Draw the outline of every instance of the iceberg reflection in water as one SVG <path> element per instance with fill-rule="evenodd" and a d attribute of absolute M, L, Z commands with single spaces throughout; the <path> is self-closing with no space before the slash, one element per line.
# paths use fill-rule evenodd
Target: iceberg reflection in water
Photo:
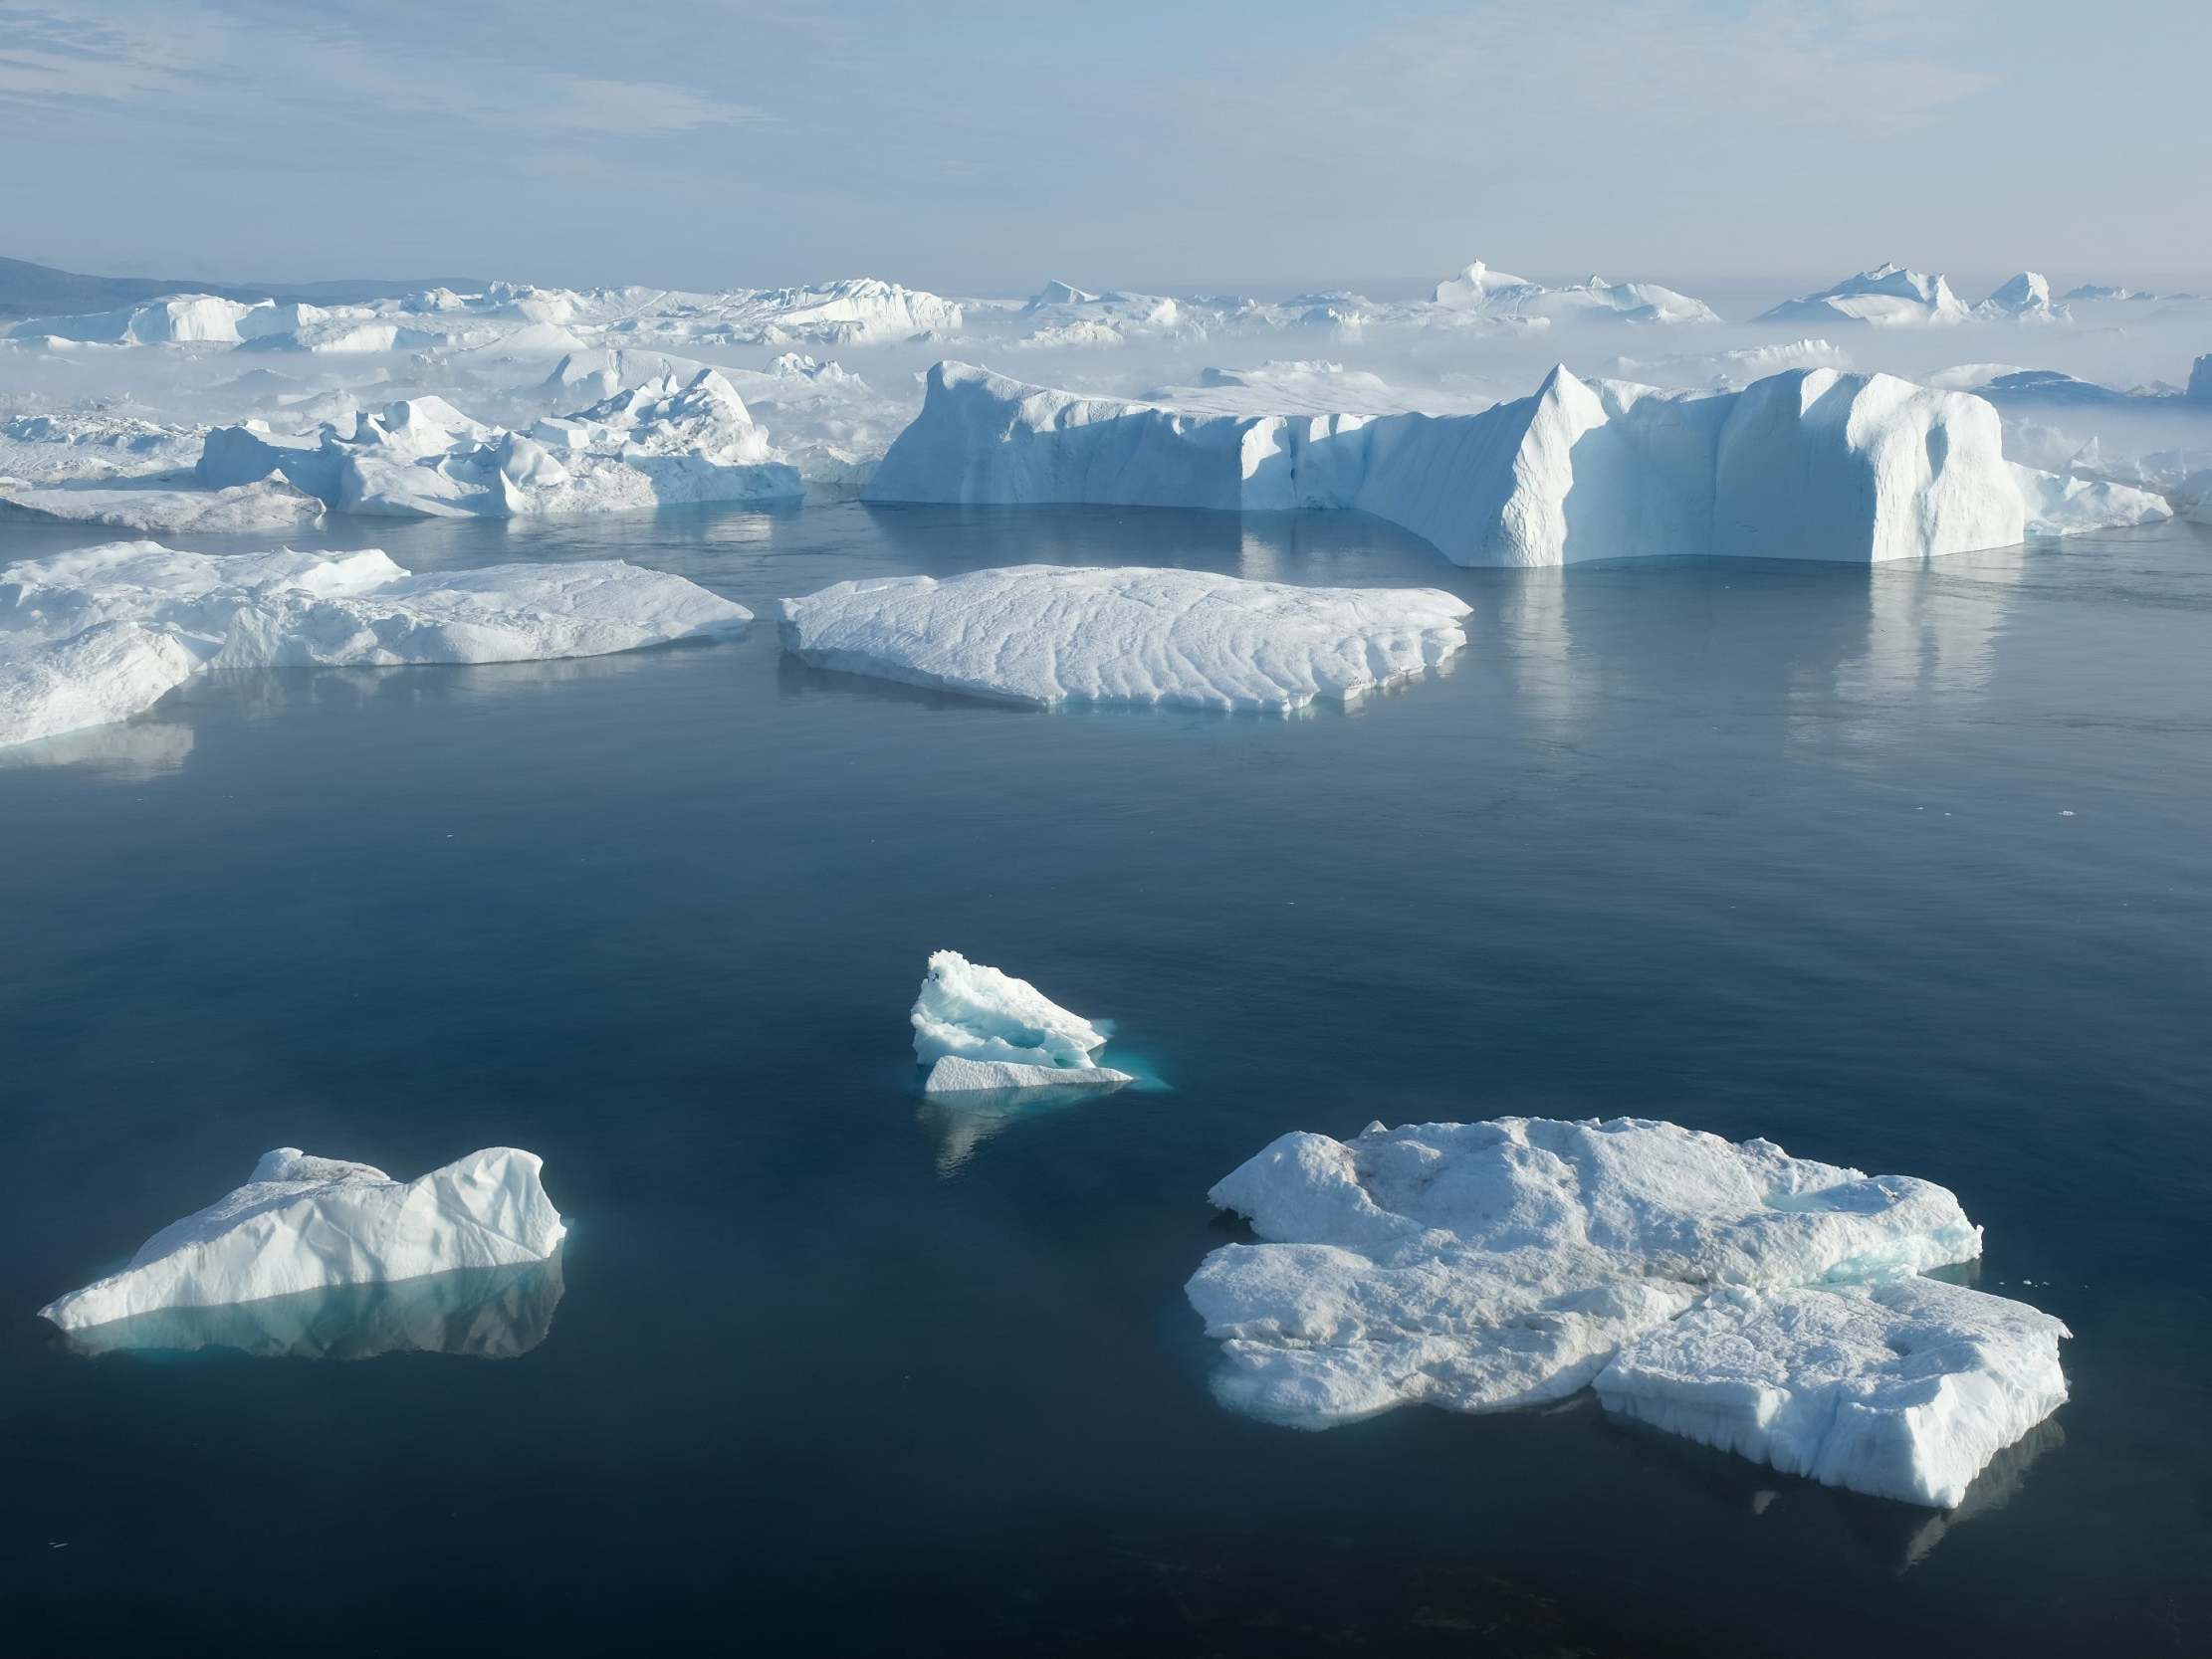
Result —
<path fill-rule="evenodd" d="M 541 1262 L 486 1269 L 466 1269 L 403 1280 L 333 1287 L 222 1306 L 163 1309 L 66 1333 L 57 1339 L 69 1351 L 95 1356 L 130 1351 L 188 1351 L 211 1348 L 232 1349 L 258 1358 L 360 1359 L 395 1352 L 438 1352 L 493 1359 L 518 1357 L 544 1342 L 563 1293 L 560 1252 Z"/>
<path fill-rule="evenodd" d="M 941 1176 L 953 1176 L 969 1161 L 979 1146 L 1021 1117 L 1097 1100 L 1126 1086 L 1120 1083 L 1088 1084 L 964 1091 L 955 1094 L 925 1097 L 916 1115 L 936 1142 L 936 1169 Z"/>

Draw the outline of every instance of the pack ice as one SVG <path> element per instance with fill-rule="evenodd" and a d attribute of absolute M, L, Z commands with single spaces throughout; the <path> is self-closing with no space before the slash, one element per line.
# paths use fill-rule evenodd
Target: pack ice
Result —
<path fill-rule="evenodd" d="M 246 1183 L 208 1207 L 165 1226 L 142 1245 L 124 1269 L 47 1305 L 40 1316 L 71 1331 L 164 1310 L 224 1306 L 332 1287 L 410 1279 L 462 1269 L 487 1269 L 541 1261 L 553 1254 L 566 1230 L 541 1184 L 542 1159 L 530 1152 L 502 1146 L 480 1150 L 411 1181 L 398 1181 L 373 1166 L 282 1147 L 263 1154 Z"/>
<path fill-rule="evenodd" d="M 2015 1302 L 1915 1276 L 1978 1257 L 1982 1239 L 1950 1191 L 1926 1181 L 1792 1158 L 1769 1141 L 1734 1142 L 1652 1120 L 1568 1122 L 1511 1118 L 1488 1123 L 1371 1127 L 1347 1142 L 1303 1132 L 1282 1137 L 1212 1189 L 1214 1203 L 1246 1216 L 1263 1243 L 1225 1245 L 1208 1256 L 1186 1291 L 1225 1357 L 1216 1388 L 1226 1403 L 1272 1419 L 1315 1428 L 1422 1401 L 1477 1412 L 1558 1400 L 1592 1383 L 1606 1407 L 1831 1484 L 1937 1507 L 1955 1506 L 1975 1472 L 2065 1400 L 2057 1321 Z"/>
<path fill-rule="evenodd" d="M 1225 711 L 1292 712 L 1323 698 L 1344 701 L 1436 666 L 1463 647 L 1466 603 L 1440 590 L 1300 587 L 1188 570 L 1025 566 L 978 571 L 943 579 L 923 575 L 847 581 L 780 604 L 782 644 L 811 665 L 985 697 L 1053 707 L 1069 703 L 1185 706 Z"/>
<path fill-rule="evenodd" d="M 2016 543 L 2029 527 L 2021 484 L 2004 457 L 1998 412 L 1979 396 L 1924 387 L 1890 376 L 1806 368 L 1766 376 L 1737 391 L 1672 392 L 1554 369 L 1535 394 L 1468 415 L 1204 414 L 1166 405 L 1097 398 L 1026 385 L 963 363 L 932 368 L 922 412 L 891 447 L 864 494 L 867 500 L 973 503 L 1082 503 L 1236 510 L 1357 509 L 1405 525 L 1460 565 L 1545 565 L 1638 555 L 1733 555 L 1879 562 Z"/>
<path fill-rule="evenodd" d="M 617 561 L 524 564 L 412 574 L 378 551 L 208 555 L 142 541 L 112 543 L 0 567 L 0 746 L 128 718 L 203 669 L 508 662 L 597 655 L 742 628 L 752 613 L 681 578 Z"/>
<path fill-rule="evenodd" d="M 1052 1002 L 1032 984 L 951 950 L 939 950 L 928 958 L 926 975 L 910 1014 L 917 1063 L 931 1067 L 924 1090 L 933 1095 L 1083 1086 L 1113 1088 L 1132 1081 L 1130 1074 L 1099 1066 L 1093 1054 L 1108 1038 L 1089 1021 Z"/>

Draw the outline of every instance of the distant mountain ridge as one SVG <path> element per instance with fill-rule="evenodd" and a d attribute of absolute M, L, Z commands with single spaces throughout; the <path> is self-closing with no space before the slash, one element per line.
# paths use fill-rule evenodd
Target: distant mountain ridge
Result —
<path fill-rule="evenodd" d="M 0 317 L 60 316 L 101 311 L 178 293 L 202 293 L 243 302 L 271 299 L 280 302 L 302 301 L 330 305 L 353 304 L 445 287 L 461 292 L 481 292 L 488 284 L 476 278 L 436 277 L 397 280 L 353 279 L 288 284 L 213 283 L 200 280 L 107 277 L 78 274 L 15 259 L 0 258 Z"/>

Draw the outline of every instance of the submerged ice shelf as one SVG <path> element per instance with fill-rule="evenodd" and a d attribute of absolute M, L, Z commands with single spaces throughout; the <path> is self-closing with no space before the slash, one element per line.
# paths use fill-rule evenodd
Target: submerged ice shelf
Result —
<path fill-rule="evenodd" d="M 128 718 L 203 669 L 491 663 L 598 655 L 737 629 L 752 613 L 682 578 L 613 560 L 508 565 L 413 575 L 375 549 L 341 553 L 201 554 L 143 541 L 113 543 L 0 567 L 0 746 Z"/>
<path fill-rule="evenodd" d="M 1272 1419 L 1315 1428 L 1420 1401 L 1479 1412 L 1557 1400 L 1593 1383 L 1607 1407 L 1837 1485 L 1938 1507 L 1955 1506 L 1976 1471 L 2065 1400 L 2057 1321 L 2015 1302 L 1914 1276 L 1979 1256 L 1982 1237 L 1944 1187 L 1791 1157 L 1767 1141 L 1734 1143 L 1659 1122 L 1504 1119 L 1490 1123 L 1373 1126 L 1348 1142 L 1302 1132 L 1284 1136 L 1216 1185 L 1212 1201 L 1246 1216 L 1263 1242 L 1214 1250 L 1188 1285 L 1189 1299 L 1224 1351 L 1217 1388 L 1226 1403 Z"/>
<path fill-rule="evenodd" d="M 1129 1074 L 1100 1066 L 1094 1056 L 1108 1038 L 1089 1021 L 1051 1001 L 1032 984 L 949 949 L 930 955 L 925 976 L 910 1015 L 917 1063 L 931 1067 L 924 1090 L 934 1096 L 1076 1087 L 1111 1089 L 1133 1081 Z"/>
<path fill-rule="evenodd" d="M 1292 712 L 1321 699 L 1344 701 L 1436 666 L 1463 647 L 1466 603 L 1440 590 L 1300 587 L 1188 570 L 1024 565 L 938 579 L 924 575 L 848 581 L 780 604 L 783 647 L 815 666 L 985 697 L 1052 707 L 1067 704 L 1167 705 L 1227 711 Z"/>
<path fill-rule="evenodd" d="M 544 1261 L 556 1249 L 566 1230 L 542 1187 L 540 1157 L 511 1147 L 487 1148 L 404 1183 L 367 1164 L 314 1156 L 288 1146 L 263 1154 L 246 1183 L 210 1206 L 163 1227 L 141 1246 L 124 1269 L 41 1308 L 40 1316 L 72 1332 L 168 1310 L 213 1308 L 340 1286 L 376 1284 L 468 1269 L 492 1269 Z"/>

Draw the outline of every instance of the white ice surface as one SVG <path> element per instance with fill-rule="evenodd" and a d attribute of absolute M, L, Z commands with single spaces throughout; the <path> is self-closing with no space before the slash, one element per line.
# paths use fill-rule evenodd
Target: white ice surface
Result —
<path fill-rule="evenodd" d="M 1315 1428 L 1419 1401 L 1478 1412 L 1557 1400 L 1592 1382 L 1624 1351 L 1646 1356 L 1618 1374 L 1607 1403 L 1663 1395 L 1663 1375 L 1714 1413 L 1733 1408 L 1721 1357 L 1700 1369 L 1695 1352 L 1769 1365 L 1802 1413 L 1772 1443 L 1809 1446 L 1820 1440 L 1815 1396 L 1879 1398 L 1885 1423 L 1860 1450 L 1848 1435 L 1802 1463 L 1804 1473 L 1934 1504 L 2064 1398 L 2055 1363 L 1999 1342 L 1973 1349 L 1980 1331 L 2061 1333 L 2035 1311 L 1910 1277 L 1979 1256 L 1982 1238 L 1948 1190 L 1922 1180 L 1793 1158 L 1768 1141 L 1735 1143 L 1659 1122 L 1504 1119 L 1492 1123 L 1374 1126 L 1347 1142 L 1303 1132 L 1284 1136 L 1218 1183 L 1211 1200 L 1247 1217 L 1263 1243 L 1225 1245 L 1208 1256 L 1186 1290 L 1225 1358 L 1216 1388 L 1226 1403 L 1278 1421 Z M 1767 1307 L 1808 1334 L 1796 1346 L 1725 1328 L 1743 1310 Z M 1901 1440 L 1933 1475 L 1920 1489 L 1882 1472 Z M 1914 1413 L 1912 1387 L 1940 1371 L 1951 1405 Z M 1690 1406 L 1652 1406 L 1637 1414 L 1689 1421 Z M 1825 1319 L 1838 1339 L 1824 1348 L 1810 1334 Z M 1765 1295 L 1722 1301 L 1730 1287 Z"/>
<path fill-rule="evenodd" d="M 2013 469 L 2025 507 L 2029 533 L 2060 535 L 2106 528 L 2129 527 L 2161 521 L 2174 516 L 2163 497 L 2127 485 L 2061 475 L 2015 464 Z"/>
<path fill-rule="evenodd" d="M 925 1080 L 925 1093 L 934 1096 L 1087 1087 L 1112 1090 L 1135 1080 L 1130 1074 L 1096 1064 L 1082 1068 L 1027 1064 L 998 1060 L 978 1060 L 948 1054 L 935 1061 Z"/>
<path fill-rule="evenodd" d="M 1106 1035 L 1085 1019 L 1051 1001 L 1032 984 L 951 950 L 939 950 L 928 957 L 926 974 L 910 1014 L 917 1062 L 935 1067 L 948 1059 L 1052 1074 L 1045 1081 L 1056 1084 L 1069 1081 L 1067 1074 L 1099 1070 L 1092 1053 L 1106 1043 Z M 959 1070 L 946 1074 L 946 1087 L 999 1088 L 1031 1086 L 1031 1082 L 975 1081 Z M 931 1084 L 934 1091 L 939 1081 L 933 1069 Z"/>
<path fill-rule="evenodd" d="M 1546 565 L 1622 556 L 1729 554 L 1871 562 L 2013 544 L 2025 533 L 2025 509 L 2002 452 L 2002 426 L 1992 405 L 1969 394 L 1931 390 L 1888 375 L 1799 369 L 1761 378 L 1738 392 L 1672 393 L 1619 381 L 1585 381 L 1558 366 L 1535 394 L 1467 416 L 1214 415 L 1033 387 L 963 363 L 933 367 L 922 413 L 891 447 L 865 493 L 867 500 L 978 503 L 1059 502 L 1244 510 L 1350 507 L 1402 523 L 1461 565 Z"/>
<path fill-rule="evenodd" d="M 1466 603 L 1436 589 L 1354 589 L 1291 586 L 1187 570 L 1026 565 L 938 579 L 924 575 L 847 581 L 780 604 L 783 647 L 815 666 L 985 697 L 1053 706 L 1071 703 L 1187 706 L 1227 711 L 1293 712 L 1320 698 L 1345 700 L 1439 664 L 1463 646 Z"/>
<path fill-rule="evenodd" d="M 1954 325 L 1968 321 L 1972 313 L 1941 275 L 1929 275 L 1888 263 L 1849 278 L 1827 290 L 1783 303 L 1762 313 L 1760 321 L 1829 325 L 1862 324 L 1883 327 Z"/>
<path fill-rule="evenodd" d="M 752 613 L 679 577 L 617 561 L 524 564 L 411 574 L 374 549 L 343 553 L 201 554 L 139 541 L 107 544 L 0 567 L 0 746 L 126 717 L 149 705 L 200 668 L 487 663 L 597 655 L 734 630 Z"/>
<path fill-rule="evenodd" d="M 162 1309 L 222 1306 L 332 1286 L 400 1280 L 466 1268 L 491 1268 L 542 1260 L 553 1252 L 566 1230 L 540 1182 L 541 1158 L 527 1151 L 503 1147 L 480 1150 L 407 1183 L 371 1166 L 279 1147 L 261 1157 L 246 1185 L 152 1235 L 122 1270 L 40 1309 L 41 1316 L 66 1329 L 91 1327 Z"/>
<path fill-rule="evenodd" d="M 1607 1409 L 1829 1485 L 1940 1508 L 1954 1508 L 1990 1459 L 2047 1417 L 2068 1397 L 2057 1345 L 2070 1334 L 2060 1321 L 2018 1302 L 1916 1276 L 1856 1286 L 1717 1289 L 1679 1319 L 1629 1342 L 1594 1381 Z"/>
<path fill-rule="evenodd" d="M 0 512 L 59 521 L 87 523 L 146 533 L 230 533 L 290 529 L 323 518 L 325 504 L 278 477 L 216 490 L 124 482 L 87 487 L 9 489 L 0 481 Z"/>

